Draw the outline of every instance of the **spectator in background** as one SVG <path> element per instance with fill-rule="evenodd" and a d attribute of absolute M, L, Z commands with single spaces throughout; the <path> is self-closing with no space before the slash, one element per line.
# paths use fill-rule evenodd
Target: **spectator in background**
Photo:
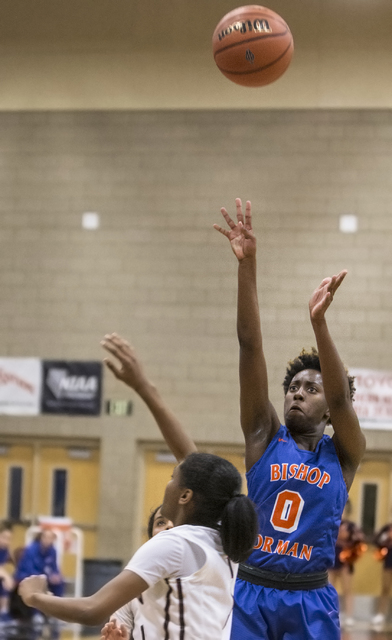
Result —
<path fill-rule="evenodd" d="M 16 582 L 19 583 L 25 578 L 34 575 L 46 575 L 48 584 L 48 588 L 54 595 L 62 597 L 64 590 L 64 582 L 57 563 L 57 554 L 54 546 L 55 536 L 54 532 L 49 529 L 43 529 L 36 537 L 34 541 L 25 548 L 17 564 L 14 576 Z M 41 614 L 37 612 L 33 617 L 33 622 L 39 622 L 43 621 Z"/>
<path fill-rule="evenodd" d="M 343 605 L 341 611 L 343 614 L 343 625 L 346 629 L 350 629 L 354 624 L 353 614 L 354 610 L 353 587 L 354 564 L 366 550 L 367 546 L 364 541 L 365 537 L 363 531 L 352 521 L 344 517 L 350 513 L 350 503 L 348 502 L 346 506 L 342 521 L 339 530 L 335 550 L 335 562 L 333 567 L 329 572 L 330 583 L 336 588 L 338 581 L 340 581 L 343 598 Z"/>
<path fill-rule="evenodd" d="M 389 598 L 392 585 L 392 523 L 388 523 L 376 534 L 374 542 L 377 548 L 375 555 L 376 559 L 383 561 L 382 580 L 381 593 L 376 614 L 373 616 L 371 623 L 372 628 L 377 631 L 382 631 L 384 627 L 389 605 Z"/>
<path fill-rule="evenodd" d="M 10 593 L 14 586 L 14 581 L 6 566 L 7 564 L 12 563 L 12 558 L 10 554 L 10 548 L 12 537 L 12 528 L 10 524 L 6 522 L 0 522 L 0 623 L 7 623 L 11 621 L 11 617 L 9 613 Z"/>

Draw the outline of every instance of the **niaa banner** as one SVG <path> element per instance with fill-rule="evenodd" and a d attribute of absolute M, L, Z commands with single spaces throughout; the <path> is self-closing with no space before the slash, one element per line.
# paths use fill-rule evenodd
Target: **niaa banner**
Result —
<path fill-rule="evenodd" d="M 41 405 L 41 412 L 46 413 L 76 415 L 99 415 L 101 411 L 102 365 L 101 361 L 78 361 L 42 360 L 43 378 Z"/>
<path fill-rule="evenodd" d="M 11 415 L 37 415 L 40 411 L 41 385 L 42 376 L 41 369 L 41 361 L 37 358 L 0 358 L 0 413 Z"/>
<path fill-rule="evenodd" d="M 354 400 L 354 408 L 360 421 L 362 427 L 376 429 L 392 429 L 392 372 L 366 369 L 350 369 L 349 374 L 355 376 L 354 384 L 356 389 Z"/>

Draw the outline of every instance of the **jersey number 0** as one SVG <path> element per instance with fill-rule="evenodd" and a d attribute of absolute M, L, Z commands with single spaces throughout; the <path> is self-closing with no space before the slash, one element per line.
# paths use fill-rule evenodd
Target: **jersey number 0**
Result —
<path fill-rule="evenodd" d="M 304 500 L 299 493 L 287 490 L 284 490 L 277 495 L 270 521 L 275 530 L 290 533 L 297 529 L 304 504 Z"/>

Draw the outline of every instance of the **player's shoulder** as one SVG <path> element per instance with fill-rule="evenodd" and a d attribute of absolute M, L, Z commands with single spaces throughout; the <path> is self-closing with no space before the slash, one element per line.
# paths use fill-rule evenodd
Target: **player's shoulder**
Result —
<path fill-rule="evenodd" d="M 259 448 L 258 452 L 254 451 L 252 456 L 246 455 L 247 469 L 246 475 L 249 480 L 252 476 L 257 473 L 258 469 L 262 468 L 269 456 L 274 454 L 277 448 L 281 446 L 281 444 L 287 445 L 292 439 L 287 429 L 284 425 L 280 424 L 276 431 L 265 443 L 264 448 Z"/>

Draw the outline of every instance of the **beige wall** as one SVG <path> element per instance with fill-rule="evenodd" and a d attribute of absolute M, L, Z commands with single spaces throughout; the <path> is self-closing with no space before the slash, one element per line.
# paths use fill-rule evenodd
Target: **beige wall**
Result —
<path fill-rule="evenodd" d="M 49 0 L 15 0 L 0 4 L 0 110 L 57 109 L 239 109 L 302 108 L 392 108 L 392 95 L 390 79 L 392 4 L 389 0 L 312 0 L 274 0 L 267 4 L 287 21 L 294 36 L 295 52 L 291 67 L 278 82 L 261 89 L 248 89 L 235 85 L 223 77 L 215 66 L 211 50 L 211 37 L 218 20 L 237 5 L 226 0 L 170 0 L 166 2 L 135 0 L 68 0 L 64 2 Z"/>
<path fill-rule="evenodd" d="M 254 225 L 260 241 L 258 267 L 261 310 L 272 399 L 281 414 L 283 401 L 281 383 L 287 360 L 314 343 L 306 306 L 312 290 L 324 276 L 346 267 L 350 271 L 329 312 L 330 327 L 344 360 L 349 366 L 391 369 L 392 346 L 390 342 L 392 274 L 391 239 L 392 167 L 391 163 L 392 119 L 390 111 L 266 110 L 260 111 L 40 112 L 1 113 L 0 118 L 1 161 L 0 182 L 0 336 L 2 355 L 78 359 L 102 357 L 99 341 L 106 331 L 118 331 L 133 341 L 151 375 L 178 416 L 200 444 L 242 445 L 238 421 L 238 358 L 235 331 L 236 261 L 224 239 L 211 228 L 220 218 L 219 208 L 224 204 L 232 211 L 235 196 L 252 199 L 254 206 Z M 6 436 L 94 438 L 100 440 L 102 465 L 100 482 L 99 555 L 127 557 L 139 531 L 140 454 L 138 443 L 159 441 L 155 425 L 140 401 L 108 375 L 105 381 L 104 398 L 133 398 L 136 404 L 131 418 L 0 417 L 0 433 Z M 359 216 L 359 232 L 351 236 L 338 232 L 338 216 L 346 212 Z M 81 213 L 87 210 L 100 212 L 102 225 L 97 232 L 81 230 Z M 391 433 L 374 432 L 369 435 L 369 451 L 392 448 Z"/>
<path fill-rule="evenodd" d="M 286 361 L 313 341 L 306 310 L 309 294 L 323 276 L 346 266 L 350 273 L 330 312 L 330 324 L 345 362 L 351 366 L 391 369 L 391 308 L 392 96 L 390 81 L 392 3 L 388 0 L 300 0 L 277 0 L 268 5 L 286 19 L 294 35 L 295 53 L 290 69 L 277 83 L 262 89 L 245 89 L 226 80 L 216 68 L 211 55 L 211 35 L 218 20 L 234 6 L 225 0 L 149 2 L 122 0 L 14 0 L 0 5 L 0 309 L 0 337 L 2 355 L 77 359 L 102 357 L 99 341 L 105 332 L 115 330 L 131 338 L 155 381 L 198 443 L 242 446 L 238 420 L 237 347 L 235 333 L 236 263 L 223 239 L 211 229 L 223 204 L 231 208 L 236 195 L 253 200 L 255 227 L 259 236 L 259 286 L 272 398 L 279 409 L 282 405 L 281 382 Z M 87 438 L 101 443 L 99 555 L 126 558 L 139 537 L 142 443 L 159 441 L 154 423 L 136 397 L 132 418 L 0 418 L 0 437 Z M 341 213 L 357 213 L 360 226 L 357 235 L 341 235 L 337 226 Z M 96 233 L 81 230 L 80 219 L 83 211 L 99 211 L 103 225 Z M 374 431 L 367 436 L 370 452 L 392 447 L 392 434 Z M 108 376 L 105 382 L 105 398 L 126 398 L 128 392 Z"/>

